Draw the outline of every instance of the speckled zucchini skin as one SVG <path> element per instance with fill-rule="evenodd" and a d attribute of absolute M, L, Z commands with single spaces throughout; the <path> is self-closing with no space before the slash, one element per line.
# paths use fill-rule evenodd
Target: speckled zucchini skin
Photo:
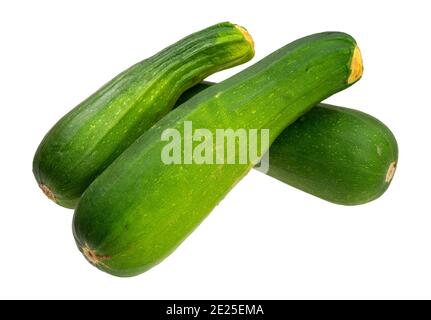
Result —
<path fill-rule="evenodd" d="M 192 232 L 240 179 L 252 168 L 253 164 L 196 164 L 166 165 L 161 161 L 161 153 L 167 142 L 160 139 L 165 129 L 175 129 L 183 133 L 184 121 L 193 121 L 193 128 L 206 128 L 215 135 L 215 130 L 221 128 L 270 129 L 269 138 L 271 143 L 290 124 L 320 101 L 337 92 L 346 88 L 359 79 L 362 71 L 362 63 L 358 64 L 357 48 L 354 39 L 345 33 L 328 32 L 313 35 L 300 39 L 278 50 L 254 65 L 226 80 L 198 94 L 170 113 L 140 137 L 111 164 L 85 191 L 75 211 L 73 223 L 73 231 L 78 247 L 89 261 L 102 270 L 117 276 L 132 276 L 144 272 L 164 259 Z"/>
<path fill-rule="evenodd" d="M 94 179 L 123 151 L 154 123 L 170 111 L 178 97 L 186 90 L 214 72 L 243 63 L 251 59 L 255 53 L 250 35 L 242 27 L 229 23 L 220 23 L 191 35 L 170 46 L 157 54 L 131 67 L 117 76 L 63 117 L 48 133 L 44 138 L 36 152 L 33 163 L 33 173 L 42 190 L 53 200 L 62 206 L 73 208 L 83 192 Z"/>
<path fill-rule="evenodd" d="M 365 113 L 352 109 L 324 104 L 320 103 L 284 130 L 272 145 L 269 151 L 269 171 L 264 172 L 281 181 L 306 192 L 333 203 L 345 205 L 357 205 L 366 203 L 380 197 L 387 189 L 393 177 L 398 159 L 398 148 L 396 139 L 388 127 L 377 119 Z M 204 81 L 188 90 L 182 95 L 177 103 L 179 105 L 198 93 L 210 87 L 213 83 Z"/>

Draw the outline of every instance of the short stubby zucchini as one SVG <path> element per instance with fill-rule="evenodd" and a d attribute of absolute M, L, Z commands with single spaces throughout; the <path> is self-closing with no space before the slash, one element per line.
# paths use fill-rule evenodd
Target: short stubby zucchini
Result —
<path fill-rule="evenodd" d="M 386 191 L 394 175 L 398 159 L 398 148 L 396 139 L 388 127 L 380 121 L 370 115 L 360 111 L 348 108 L 319 103 L 308 112 L 284 130 L 274 142 L 268 152 L 269 163 L 265 167 L 265 173 L 279 180 L 299 189 L 333 203 L 345 205 L 357 205 L 366 203 L 379 197 Z M 188 90 L 182 95 L 177 103 L 179 105 L 198 93 L 210 87 L 213 83 L 205 81 Z"/>
<path fill-rule="evenodd" d="M 290 124 L 319 102 L 331 95 L 350 86 L 360 78 L 363 68 L 359 50 L 353 38 L 345 33 L 335 32 L 326 32 L 299 39 L 281 48 L 247 69 L 201 92 L 167 115 L 141 136 L 127 149 L 102 173 L 98 176 L 82 195 L 74 214 L 73 231 L 77 245 L 89 262 L 104 271 L 117 276 L 132 276 L 144 272 L 164 259 L 192 232 L 233 187 L 254 166 L 254 162 L 227 164 L 226 162 L 205 164 L 191 163 L 165 164 L 161 156 L 167 143 L 162 137 L 166 130 L 178 132 L 182 142 L 190 143 L 184 140 L 185 123 L 191 122 L 194 128 L 204 128 L 215 137 L 217 129 L 269 130 L 269 145 Z M 225 146 L 217 141 L 213 146 L 215 151 L 223 153 Z"/>
<path fill-rule="evenodd" d="M 255 53 L 252 39 L 245 29 L 237 25 L 227 22 L 218 24 L 188 36 L 151 57 L 134 65 L 117 76 L 59 120 L 43 139 L 36 152 L 33 162 L 33 172 L 40 187 L 47 196 L 62 206 L 74 208 L 82 193 L 95 178 L 119 155 L 144 132 L 158 120 L 171 110 L 175 102 L 184 91 L 199 82 L 212 73 L 241 64 L 251 59 Z"/>
<path fill-rule="evenodd" d="M 349 205 L 359 205 L 376 199 L 386 191 L 394 175 L 398 159 L 398 146 L 394 136 L 387 126 L 375 118 L 367 114 L 356 110 L 323 104 L 321 104 L 304 115 L 280 134 L 271 147 L 269 153 L 269 170 L 265 173 L 292 186 L 336 204 Z"/>

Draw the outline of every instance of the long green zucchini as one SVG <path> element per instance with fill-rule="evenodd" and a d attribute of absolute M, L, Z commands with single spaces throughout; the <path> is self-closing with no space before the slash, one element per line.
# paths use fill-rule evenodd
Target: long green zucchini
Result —
<path fill-rule="evenodd" d="M 362 74 L 362 60 L 354 39 L 345 33 L 328 32 L 313 35 L 297 40 L 273 53 L 259 62 L 228 79 L 200 93 L 166 116 L 140 137 L 126 150 L 101 174 L 94 181 L 84 193 L 75 211 L 73 223 L 74 236 L 80 250 L 93 265 L 113 275 L 122 276 L 132 276 L 144 272 L 165 258 L 193 231 L 230 190 L 253 167 L 253 162 L 229 164 L 224 163 L 202 164 L 164 164 L 161 156 L 167 143 L 160 138 L 168 130 L 178 132 L 182 143 L 190 143 L 184 140 L 184 125 L 191 122 L 195 128 L 205 128 L 215 137 L 217 129 L 224 128 L 252 130 L 269 129 L 269 143 L 273 142 L 284 129 L 318 102 L 356 82 Z M 224 152 L 224 143 L 215 143 L 214 148 L 217 152 Z"/>
<path fill-rule="evenodd" d="M 48 197 L 63 206 L 73 208 L 83 192 L 94 179 L 121 153 L 144 132 L 158 120 L 171 110 L 175 102 L 183 92 L 214 72 L 246 62 L 253 57 L 254 51 L 252 39 L 245 29 L 230 23 L 220 23 L 191 35 L 168 47 L 157 54 L 131 67 L 117 76 L 67 114 L 50 130 L 41 143 L 35 155 L 33 163 L 33 172 L 40 187 Z"/>
<path fill-rule="evenodd" d="M 269 164 L 264 172 L 277 179 L 299 189 L 333 203 L 345 205 L 359 205 L 376 199 L 386 191 L 394 175 L 398 157 L 398 148 L 396 140 L 389 128 L 377 119 L 365 113 L 352 109 L 320 103 L 284 130 L 272 145 L 269 151 Z M 188 90 L 181 96 L 176 105 L 180 105 L 198 93 L 210 87 L 213 83 L 204 81 Z"/>

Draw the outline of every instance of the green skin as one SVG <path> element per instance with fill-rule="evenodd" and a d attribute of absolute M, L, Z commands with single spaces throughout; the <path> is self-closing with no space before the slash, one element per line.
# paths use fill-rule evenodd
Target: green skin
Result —
<path fill-rule="evenodd" d="M 46 194 L 60 205 L 73 209 L 83 192 L 96 177 L 131 144 L 157 121 L 170 111 L 179 97 L 184 91 L 198 83 L 212 73 L 247 62 L 254 56 L 253 43 L 246 32 L 238 26 L 227 22 L 218 24 L 188 36 L 151 57 L 134 65 L 113 79 L 67 114 L 47 133 L 36 152 L 33 162 L 33 172 L 37 181 Z"/>
<path fill-rule="evenodd" d="M 398 148 L 396 140 L 389 128 L 377 119 L 365 113 L 355 110 L 320 103 L 284 130 L 271 146 L 269 153 L 269 170 L 265 173 L 281 181 L 306 192 L 333 203 L 345 205 L 357 205 L 366 203 L 379 197 L 386 191 L 391 181 L 389 170 L 398 162 Z M 204 81 L 185 92 L 180 98 L 176 105 L 181 104 L 200 92 L 215 84 Z"/>
<path fill-rule="evenodd" d="M 198 94 L 167 115 L 139 138 L 112 163 L 85 191 L 75 211 L 73 223 L 73 233 L 78 246 L 88 260 L 100 269 L 116 276 L 134 276 L 147 270 L 167 257 L 202 221 L 233 187 L 252 168 L 253 163 L 242 164 L 166 165 L 161 160 L 162 151 L 168 142 L 160 140 L 165 129 L 177 129 L 183 137 L 184 121 L 193 121 L 193 128 L 207 128 L 214 136 L 216 128 L 270 129 L 269 138 L 271 143 L 290 124 L 319 102 L 333 94 L 350 86 L 348 79 L 351 73 L 352 59 L 356 44 L 353 38 L 344 33 L 328 32 L 313 35 L 300 39 L 278 50 L 259 62 L 228 79 Z"/>

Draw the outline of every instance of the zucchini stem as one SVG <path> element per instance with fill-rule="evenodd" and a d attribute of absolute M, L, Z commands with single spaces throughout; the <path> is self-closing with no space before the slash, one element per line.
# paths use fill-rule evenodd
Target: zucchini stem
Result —
<path fill-rule="evenodd" d="M 102 265 L 107 266 L 101 261 L 106 260 L 111 258 L 108 256 L 101 256 L 99 255 L 92 249 L 86 244 L 85 245 L 81 247 L 82 252 L 88 261 L 94 265 Z"/>
<path fill-rule="evenodd" d="M 235 26 L 243 35 L 246 41 L 250 43 L 251 47 L 254 48 L 254 41 L 253 39 L 247 30 L 243 27 L 235 24 Z"/>
<path fill-rule="evenodd" d="M 385 182 L 388 183 L 391 181 L 395 173 L 396 169 L 396 163 L 394 160 L 389 166 L 386 175 Z"/>
<path fill-rule="evenodd" d="M 348 79 L 348 84 L 352 84 L 360 79 L 363 73 L 363 62 L 361 52 L 358 46 L 356 46 L 354 50 L 351 62 L 350 68 L 351 72 Z"/>
<path fill-rule="evenodd" d="M 51 200 L 57 203 L 57 200 L 54 194 L 47 186 L 42 183 L 40 183 L 39 186 L 45 195 Z"/>

